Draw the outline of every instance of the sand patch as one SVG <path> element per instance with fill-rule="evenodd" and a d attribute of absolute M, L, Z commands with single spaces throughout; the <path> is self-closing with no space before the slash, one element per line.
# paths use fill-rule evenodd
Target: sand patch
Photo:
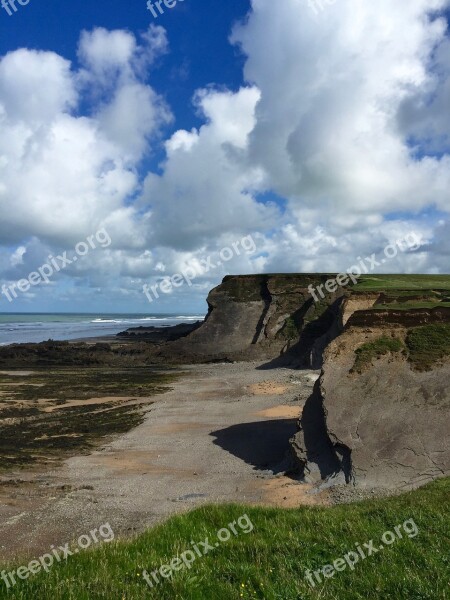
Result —
<path fill-rule="evenodd" d="M 280 384 L 276 382 L 272 381 L 266 381 L 259 383 L 250 385 L 247 389 L 251 394 L 256 395 L 280 395 L 286 392 L 288 386 Z"/>
<path fill-rule="evenodd" d="M 327 493 L 323 492 L 316 494 L 309 494 L 312 488 L 312 484 L 300 483 L 293 480 L 286 476 L 282 476 L 263 482 L 263 491 L 262 504 L 284 508 L 295 508 L 301 506 L 326 506 L 330 504 Z"/>
<path fill-rule="evenodd" d="M 126 397 L 103 397 L 99 398 L 95 398 L 76 400 L 71 400 L 62 404 L 52 406 L 44 407 L 42 412 L 53 412 L 57 410 L 74 407 L 84 406 L 99 405 L 111 403 L 141 403 L 149 400 L 149 398 L 139 398 L 141 399 Z M 46 403 L 50 401 L 54 401 L 54 399 L 41 399 L 39 403 Z"/>
<path fill-rule="evenodd" d="M 178 477 L 187 478 L 193 477 L 195 473 L 190 469 L 185 469 L 165 465 L 158 461 L 165 452 L 163 451 L 124 451 L 126 452 L 114 453 L 96 457 L 95 464 L 96 467 L 101 467 L 112 470 L 115 475 L 157 475 L 172 474 Z"/>
<path fill-rule="evenodd" d="M 152 427 L 152 433 L 160 434 L 164 434 L 178 433 L 186 431 L 193 431 L 201 429 L 213 429 L 217 426 L 213 424 L 203 423 L 198 423 L 186 422 L 184 423 L 175 423 Z"/>
<path fill-rule="evenodd" d="M 270 418 L 278 418 L 283 419 L 288 418 L 297 419 L 301 416 L 302 412 L 302 408 L 298 406 L 284 405 L 278 405 L 255 413 L 255 416 Z"/>
<path fill-rule="evenodd" d="M 15 376 L 30 376 L 34 374 L 36 372 L 30 371 L 0 371 L 0 375 Z"/>

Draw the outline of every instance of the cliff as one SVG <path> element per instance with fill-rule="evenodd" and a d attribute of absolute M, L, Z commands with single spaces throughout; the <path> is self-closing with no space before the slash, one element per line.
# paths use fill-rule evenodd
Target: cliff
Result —
<path fill-rule="evenodd" d="M 361 278 L 358 284 L 340 288 L 314 300 L 311 291 L 335 276 L 328 274 L 229 276 L 208 295 L 209 313 L 203 325 L 186 337 L 170 345 L 170 352 L 180 353 L 198 360 L 226 360 L 268 359 L 267 368 L 281 364 L 302 367 L 322 368 L 321 376 L 305 406 L 297 434 L 292 440 L 293 457 L 301 476 L 319 486 L 346 483 L 361 487 L 410 488 L 449 473 L 450 459 L 447 437 L 450 397 L 450 276 L 374 276 Z"/>
<path fill-rule="evenodd" d="M 161 350 L 168 358 L 181 355 L 191 360 L 228 360 L 273 359 L 284 357 L 297 364 L 309 364 L 312 350 L 316 341 L 328 333 L 335 323 L 343 291 L 330 294 L 319 303 L 315 303 L 307 288 L 325 283 L 332 276 L 327 274 L 277 275 L 266 275 L 230 276 L 225 278 L 221 284 L 210 292 L 207 299 L 209 310 L 203 325 L 188 336 Z"/>
<path fill-rule="evenodd" d="M 373 486 L 394 489 L 413 487 L 449 473 L 450 459 L 447 440 L 450 421 L 450 276 L 362 276 L 357 283 L 341 287 L 327 284 L 336 277 L 329 274 L 270 274 L 228 277 L 208 295 L 209 312 L 204 322 L 175 328 L 149 328 L 133 329 L 118 337 L 114 343 L 91 344 L 55 342 L 0 347 L 0 365 L 4 368 L 25 368 L 63 365 L 144 366 L 157 363 L 161 364 L 221 361 L 258 360 L 268 369 L 281 365 L 293 368 L 322 368 L 321 376 L 305 405 L 297 433 L 291 441 L 294 466 L 301 477 L 320 487 L 344 482 L 364 488 Z"/>
<path fill-rule="evenodd" d="M 383 487 L 391 489 L 412 488 L 450 473 L 450 450 L 448 442 L 448 429 L 450 421 L 450 348 L 438 350 L 440 342 L 431 336 L 424 357 L 411 345 L 412 333 L 422 335 L 435 325 L 408 328 L 383 324 L 379 326 L 350 325 L 326 350 L 322 372 L 312 395 L 305 404 L 298 432 L 292 441 L 295 459 L 305 479 L 318 485 L 322 483 L 351 483 L 361 487 Z M 450 327 L 439 324 L 434 331 L 447 336 L 450 342 Z"/>

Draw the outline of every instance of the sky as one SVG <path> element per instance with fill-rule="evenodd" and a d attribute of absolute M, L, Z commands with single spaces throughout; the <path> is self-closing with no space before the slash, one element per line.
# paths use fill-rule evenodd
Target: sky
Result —
<path fill-rule="evenodd" d="M 447 273 L 450 244 L 450 0 L 378 0 L 234 0 L 226 2 L 172 0 L 148 8 L 147 0 L 83 2 L 4 0 L 0 16 L 0 312 L 205 312 L 207 292 L 229 274 L 289 272 L 342 272 L 374 255 L 378 260 L 373 272 L 406 273 Z M 387 259 L 386 247 L 398 249 Z"/>

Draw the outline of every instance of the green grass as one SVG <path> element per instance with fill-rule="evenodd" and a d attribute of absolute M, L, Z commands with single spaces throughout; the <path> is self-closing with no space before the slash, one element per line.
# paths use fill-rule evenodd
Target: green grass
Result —
<path fill-rule="evenodd" d="M 406 310 L 404 311 L 415 309 L 428 309 L 439 308 L 443 307 L 450 308 L 450 302 L 430 301 L 410 301 L 408 302 L 395 302 L 387 304 L 378 304 L 373 307 L 372 310 Z"/>
<path fill-rule="evenodd" d="M 353 289 L 360 291 L 365 290 L 369 291 L 388 290 L 392 289 L 401 290 L 450 290 L 450 275 L 362 275 L 358 283 Z"/>
<path fill-rule="evenodd" d="M 373 599 L 436 600 L 448 598 L 450 525 L 448 511 L 450 479 L 443 479 L 418 490 L 394 498 L 373 500 L 330 508 L 269 509 L 232 505 L 201 508 L 187 514 L 171 518 L 167 523 L 150 530 L 133 540 L 108 543 L 72 556 L 64 563 L 55 565 L 48 573 L 40 573 L 18 583 L 8 592 L 0 579 L 0 598 L 20 600 L 94 600 L 101 599 L 132 600 L 156 599 L 162 600 L 235 600 L 254 598 L 269 600 L 369 600 Z M 191 541 L 198 542 L 208 537 L 212 545 L 217 539 L 216 532 L 245 513 L 253 525 L 253 531 L 235 536 L 195 562 L 190 570 L 183 569 L 151 590 L 143 580 L 142 570 L 153 571 L 191 547 Z M 354 550 L 356 542 L 362 546 L 373 539 L 375 547 L 379 547 L 382 534 L 411 519 L 418 528 L 418 535 L 410 538 L 405 534 L 391 545 L 359 562 L 353 571 L 348 568 L 313 588 L 305 581 L 305 571 L 319 569 Z"/>
<path fill-rule="evenodd" d="M 373 341 L 364 344 L 355 351 L 356 356 L 352 371 L 361 372 L 366 367 L 371 364 L 373 360 L 392 352 L 400 352 L 405 348 L 401 340 L 395 338 L 381 337 Z"/>
<path fill-rule="evenodd" d="M 355 350 L 356 358 L 351 371 L 360 373 L 371 364 L 373 360 L 390 353 L 404 351 L 408 360 L 414 369 L 424 371 L 431 369 L 438 364 L 441 360 L 450 355 L 450 323 L 438 323 L 409 329 L 404 345 L 400 339 L 384 336 L 364 344 Z"/>
<path fill-rule="evenodd" d="M 409 360 L 416 369 L 421 370 L 427 370 L 431 368 L 443 358 L 450 355 L 450 324 L 446 323 L 442 324 L 433 324 L 415 328 L 408 331 L 406 342 L 409 352 Z"/>

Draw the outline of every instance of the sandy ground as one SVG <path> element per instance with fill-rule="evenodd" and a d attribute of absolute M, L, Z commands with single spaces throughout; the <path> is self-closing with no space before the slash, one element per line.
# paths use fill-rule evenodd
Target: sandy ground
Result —
<path fill-rule="evenodd" d="M 297 419 L 317 377 L 317 372 L 286 369 L 260 370 L 257 362 L 186 367 L 186 375 L 175 383 L 173 390 L 155 398 L 143 424 L 89 455 L 73 457 L 48 472 L 15 472 L 4 478 L 0 490 L 0 558 L 8 559 L 16 555 L 35 556 L 47 550 L 51 544 L 62 545 L 108 521 L 117 536 L 139 532 L 177 512 L 189 510 L 204 503 L 237 502 L 293 507 L 302 504 L 327 504 L 327 496 L 309 494 L 310 487 L 284 475 L 288 467 L 289 439 L 295 432 Z"/>

